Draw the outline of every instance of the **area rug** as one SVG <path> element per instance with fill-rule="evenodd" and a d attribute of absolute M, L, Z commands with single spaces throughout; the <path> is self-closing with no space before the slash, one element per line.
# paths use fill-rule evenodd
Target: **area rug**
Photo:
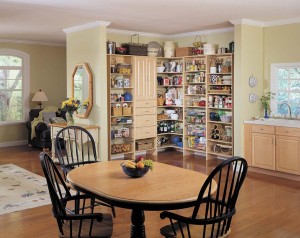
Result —
<path fill-rule="evenodd" d="M 30 208 L 46 205 L 51 203 L 51 202 L 46 181 L 46 179 L 38 175 L 12 164 L 8 164 L 4 165 L 0 165 L 0 215 L 27 209 Z"/>

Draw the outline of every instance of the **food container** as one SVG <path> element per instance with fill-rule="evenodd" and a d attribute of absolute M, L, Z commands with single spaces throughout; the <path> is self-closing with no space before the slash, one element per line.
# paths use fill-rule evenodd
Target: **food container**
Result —
<path fill-rule="evenodd" d="M 177 106 L 181 106 L 183 104 L 183 100 L 181 99 L 175 99 L 175 103 Z"/>
<path fill-rule="evenodd" d="M 231 116 L 227 115 L 221 115 L 220 118 L 222 122 L 226 123 L 230 123 L 231 121 Z"/>
<path fill-rule="evenodd" d="M 164 72 L 165 68 L 164 66 L 158 66 L 157 68 L 157 72 L 160 73 Z"/>
<path fill-rule="evenodd" d="M 178 120 L 179 116 L 178 114 L 174 113 L 170 115 L 172 120 Z"/>
<path fill-rule="evenodd" d="M 115 54 L 116 44 L 116 42 L 111 41 L 107 41 L 107 54 Z"/>
<path fill-rule="evenodd" d="M 204 55 L 207 55 L 216 54 L 217 45 L 215 44 L 204 44 Z"/>

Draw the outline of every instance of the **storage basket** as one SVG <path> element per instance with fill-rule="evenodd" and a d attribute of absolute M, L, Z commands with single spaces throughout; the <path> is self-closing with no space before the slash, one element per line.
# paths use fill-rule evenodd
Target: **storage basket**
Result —
<path fill-rule="evenodd" d="M 112 116 L 122 116 L 122 107 L 114 106 L 112 108 Z"/>
<path fill-rule="evenodd" d="M 121 45 L 126 48 L 129 55 L 134 55 L 147 56 L 147 44 L 140 44 L 139 41 L 139 35 L 137 34 L 135 34 L 131 36 L 131 43 L 125 43 Z M 136 36 L 138 37 L 138 43 L 133 43 L 133 37 Z"/>
<path fill-rule="evenodd" d="M 125 143 L 123 144 L 117 144 L 111 145 L 111 154 L 114 154 L 126 152 L 130 151 L 131 147 L 131 145 L 129 144 L 125 144 Z"/>
<path fill-rule="evenodd" d="M 153 139 L 144 139 L 142 140 L 138 140 L 136 143 L 136 149 L 139 150 L 146 150 L 153 149 L 154 147 Z"/>
<path fill-rule="evenodd" d="M 132 115 L 132 106 L 125 107 L 123 106 L 122 110 L 123 108 L 123 116 L 128 116 Z"/>

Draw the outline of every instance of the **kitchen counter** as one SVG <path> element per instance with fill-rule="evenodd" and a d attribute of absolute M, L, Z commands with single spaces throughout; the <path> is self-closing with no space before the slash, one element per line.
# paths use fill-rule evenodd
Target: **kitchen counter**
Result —
<path fill-rule="evenodd" d="M 247 120 L 243 122 L 246 124 L 254 124 L 263 125 L 278 126 L 291 127 L 296 128 L 300 128 L 300 120 L 283 119 L 271 118 L 266 119 L 264 118 L 260 118 L 262 119 L 252 120 Z"/>

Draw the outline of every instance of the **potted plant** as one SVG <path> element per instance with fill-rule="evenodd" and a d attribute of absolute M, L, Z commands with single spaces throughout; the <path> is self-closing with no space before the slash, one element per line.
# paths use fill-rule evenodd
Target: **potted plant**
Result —
<path fill-rule="evenodd" d="M 269 117 L 268 114 L 270 110 L 270 100 L 274 94 L 270 92 L 265 93 L 262 97 L 261 95 L 260 101 L 264 111 L 264 118 L 268 118 Z"/>

